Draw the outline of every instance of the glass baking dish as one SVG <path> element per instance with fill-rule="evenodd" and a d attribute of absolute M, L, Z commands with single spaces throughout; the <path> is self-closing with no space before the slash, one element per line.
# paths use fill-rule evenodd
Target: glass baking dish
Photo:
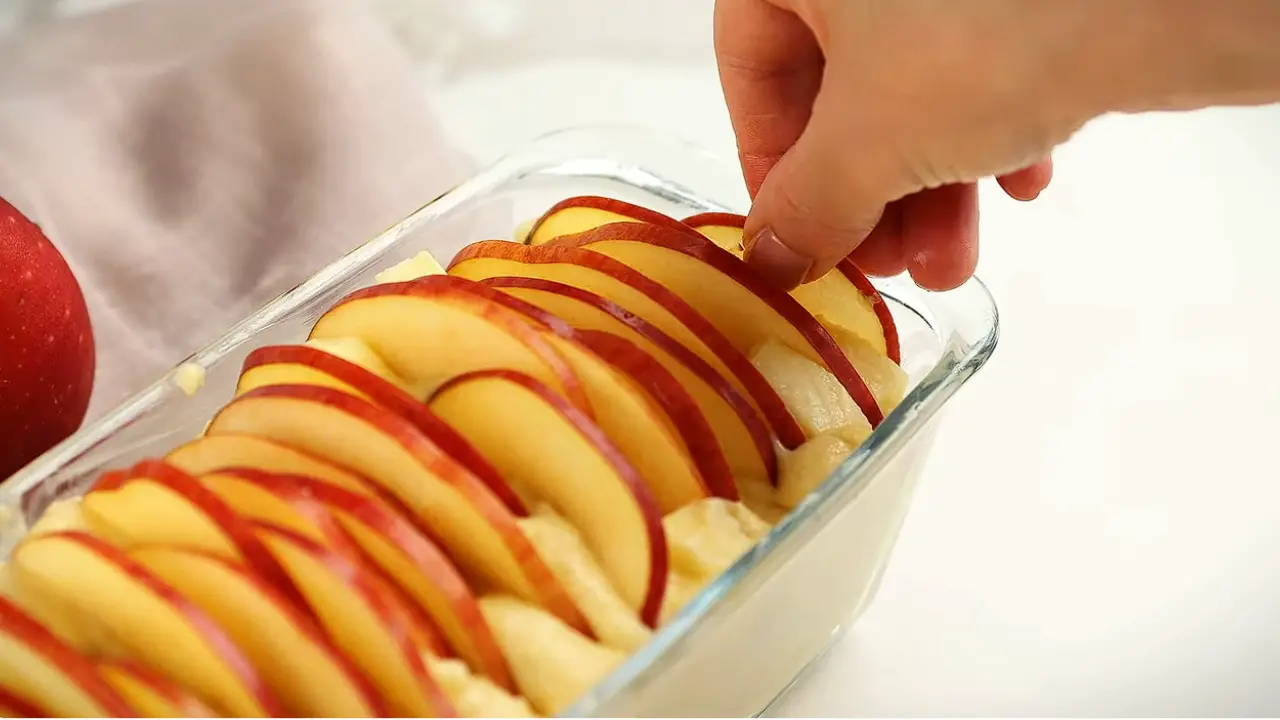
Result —
<path fill-rule="evenodd" d="M 872 601 L 924 463 L 942 406 L 991 355 L 998 335 L 997 311 L 985 287 L 976 279 L 947 294 L 926 293 L 907 281 L 888 279 L 875 282 L 889 304 L 901 334 L 903 366 L 911 375 L 912 389 L 885 421 L 820 487 L 621 666 L 565 714 L 569 716 L 748 716 L 762 713 Z M 33 462 L 0 487 L 0 554 L 5 555 L 51 501 L 81 494 L 100 471 L 159 454 L 200 433 L 217 408 L 232 396 L 242 361 L 251 350 L 264 344 L 301 341 L 320 314 L 343 295 L 373 282 L 375 273 L 426 248 L 443 262 L 477 239 L 510 238 L 515 227 L 568 195 L 610 195 L 679 217 L 712 210 L 743 212 L 748 201 L 736 166 L 672 138 L 634 128 L 568 129 L 547 135 L 438 198 L 273 301 L 190 358 L 188 362 Z M 204 387 L 190 395 L 182 388 L 191 363 L 205 370 Z"/>

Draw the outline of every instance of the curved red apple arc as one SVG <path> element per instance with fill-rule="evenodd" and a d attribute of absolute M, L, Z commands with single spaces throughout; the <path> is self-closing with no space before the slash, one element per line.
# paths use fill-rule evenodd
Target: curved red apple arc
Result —
<path fill-rule="evenodd" d="M 660 406 L 686 444 L 706 489 L 716 496 L 737 501 L 738 495 L 731 469 L 710 426 L 692 398 L 675 377 L 659 363 L 629 340 L 603 331 L 590 331 L 574 328 L 547 311 L 532 304 L 479 283 L 459 278 L 449 278 L 469 286 L 470 290 L 519 312 L 542 324 L 558 336 L 584 346 L 604 362 L 630 377 Z"/>
<path fill-rule="evenodd" d="M 262 521 L 253 521 L 253 525 L 257 531 L 282 540 L 304 552 L 314 560 L 323 565 L 336 576 L 345 579 L 381 621 L 406 662 L 431 706 L 437 711 L 436 717 L 456 717 L 451 702 L 434 680 L 414 645 L 410 630 L 396 620 L 401 617 L 379 593 L 379 587 L 365 569 L 355 566 L 352 561 L 293 531 L 276 524 Z"/>
<path fill-rule="evenodd" d="M 784 448 L 793 449 L 806 441 L 805 434 L 777 393 L 743 353 L 739 350 L 709 321 L 673 292 L 622 263 L 606 256 L 578 248 L 555 245 L 526 246 L 504 241 L 482 241 L 462 247 L 448 267 L 450 271 L 467 260 L 495 257 L 531 264 L 565 264 L 586 267 L 606 275 L 642 293 L 669 312 L 699 338 L 729 370 L 760 408 Z"/>
<path fill-rule="evenodd" d="M 469 470 L 482 482 L 518 517 L 528 517 L 528 511 L 518 496 L 507 484 L 488 461 L 452 428 L 435 416 L 428 407 L 388 381 L 360 366 L 318 348 L 304 345 L 265 346 L 254 350 L 246 358 L 242 366 L 242 373 L 255 367 L 273 364 L 297 364 L 309 366 L 362 392 L 374 402 L 406 418 L 439 447 L 449 449 L 448 454 Z"/>
<path fill-rule="evenodd" d="M 229 638 L 223 629 L 199 607 L 119 549 L 87 533 L 79 531 L 60 531 L 43 536 L 47 538 L 61 538 L 78 544 L 119 568 L 121 572 L 167 603 L 189 624 L 226 666 L 269 717 L 284 717 L 282 703 L 270 689 L 240 648 Z"/>
<path fill-rule="evenodd" d="M 777 474 L 777 458 L 772 432 L 756 410 L 735 387 L 702 358 L 659 328 L 600 295 L 566 284 L 540 278 L 518 277 L 494 277 L 479 281 L 480 285 L 496 288 L 521 288 L 549 292 L 573 299 L 596 308 L 628 326 L 670 355 L 715 391 L 743 421 L 762 460 L 769 479 L 774 480 Z"/>
<path fill-rule="evenodd" d="M 253 530 L 251 523 L 239 514 L 194 477 L 161 460 L 149 459 L 136 464 L 130 471 L 130 482 L 149 480 L 165 487 L 185 498 L 217 525 L 240 553 L 245 564 L 278 589 L 297 606 L 306 607 L 305 598 L 282 566 Z"/>
<path fill-rule="evenodd" d="M 65 643 L 48 629 L 6 598 L 0 594 L 0 625 L 5 633 L 14 637 L 26 645 L 28 649 L 38 654 L 81 689 L 111 717 L 136 717 L 138 713 L 100 674 L 90 659 Z M 6 694 L 0 698 L 0 706 L 21 711 L 28 717 L 42 717 L 46 715 L 29 702 L 0 687 L 0 691 Z"/>
<path fill-rule="evenodd" d="M 878 426 L 883 419 L 883 413 L 863 379 L 830 335 L 797 300 L 775 286 L 731 253 L 699 234 L 630 223 L 613 223 L 560 239 L 573 247 L 589 249 L 593 243 L 609 241 L 641 243 L 665 248 L 699 260 L 728 277 L 769 305 L 801 334 L 858 406 L 872 427 Z"/>
<path fill-rule="evenodd" d="M 594 330 L 577 330 L 573 337 L 604 360 L 638 382 L 661 407 L 687 445 L 693 460 L 710 491 L 714 496 L 737 502 L 739 497 L 732 471 L 711 427 L 690 395 L 670 372 L 631 341 L 604 331 Z"/>
<path fill-rule="evenodd" d="M 617 214 L 640 222 L 676 228 L 680 225 L 680 221 L 662 213 L 637 205 L 616 199 L 599 196 L 582 195 L 564 199 L 554 204 L 531 225 L 526 238 L 533 238 L 544 222 L 553 215 L 563 210 L 580 207 L 600 210 Z"/>
<path fill-rule="evenodd" d="M 850 258 L 846 257 L 837 264 L 836 269 L 849 280 L 859 292 L 871 302 L 873 310 L 881 326 L 886 346 L 886 355 L 896 364 L 901 364 L 901 355 L 899 335 L 891 312 L 885 300 L 869 279 Z M 680 221 L 692 228 L 718 226 L 742 229 L 745 225 L 746 216 L 740 214 L 723 212 L 708 212 L 690 216 Z"/>
<path fill-rule="evenodd" d="M 49 717 L 50 713 L 37 707 L 29 702 L 4 688 L 0 686 L 0 716 L 16 718 L 38 718 Z M 131 717 L 137 712 L 132 710 L 130 715 L 123 715 L 113 714 L 112 717 Z"/>
<path fill-rule="evenodd" d="M 438 545 L 395 509 L 375 499 L 306 476 L 277 474 L 246 468 L 229 468 L 219 473 L 252 483 L 270 492 L 282 494 L 297 492 L 329 508 L 341 509 L 366 527 L 377 530 L 413 563 L 415 569 L 444 596 L 451 599 L 450 608 L 459 615 L 460 624 L 471 632 L 468 641 L 481 648 L 496 648 L 497 644 L 481 614 L 473 593 L 458 569 Z M 517 691 L 503 655 L 498 652 L 484 659 L 483 671 L 492 681 L 510 691 Z M 376 560 L 370 560 L 373 566 L 377 566 Z"/>
<path fill-rule="evenodd" d="M 533 377 L 515 371 L 500 369 L 492 369 L 471 372 L 456 377 L 441 385 L 433 394 L 432 400 L 452 388 L 471 381 L 490 378 L 501 379 L 527 389 L 562 414 L 580 435 L 597 449 L 627 486 L 645 518 L 647 535 L 658 545 L 661 551 L 651 553 L 651 564 L 647 595 L 638 612 L 641 621 L 656 628 L 664 596 L 669 563 L 666 548 L 666 536 L 657 502 L 637 470 L 625 460 L 622 453 L 593 421 L 553 390 Z"/>
<path fill-rule="evenodd" d="M 176 683 L 152 669 L 133 660 L 114 660 L 103 664 L 103 667 L 112 667 L 128 675 L 179 710 L 181 717 L 217 717 L 214 711 L 195 696 Z"/>

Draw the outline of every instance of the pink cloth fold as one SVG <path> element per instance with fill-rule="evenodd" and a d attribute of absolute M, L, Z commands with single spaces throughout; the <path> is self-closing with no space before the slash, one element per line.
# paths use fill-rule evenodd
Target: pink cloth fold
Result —
<path fill-rule="evenodd" d="M 0 45 L 0 194 L 37 222 L 66 257 L 84 289 L 94 325 L 99 361 L 91 418 L 137 390 L 249 312 L 404 216 L 470 172 L 470 163 L 450 150 L 405 52 L 365 3 L 348 0 L 146 0 L 46 26 Z"/>

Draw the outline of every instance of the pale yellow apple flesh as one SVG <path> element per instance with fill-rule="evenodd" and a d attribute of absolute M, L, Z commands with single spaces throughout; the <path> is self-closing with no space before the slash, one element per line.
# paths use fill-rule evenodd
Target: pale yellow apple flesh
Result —
<path fill-rule="evenodd" d="M 650 626 L 655 622 L 661 603 L 667 553 L 657 503 L 633 466 L 596 426 L 535 379 L 510 372 L 492 371 L 464 376 L 443 387 L 430 401 L 431 408 L 472 442 L 512 484 L 549 505 L 571 522 L 579 531 L 630 607 Z"/>
<path fill-rule="evenodd" d="M 267 472 L 311 477 L 362 495 L 374 494 L 366 483 L 356 475 L 313 454 L 264 438 L 248 434 L 221 433 L 197 438 L 175 449 L 166 456 L 166 461 L 192 475 L 201 475 L 222 470 L 237 468 L 257 469 Z"/>
<path fill-rule="evenodd" d="M 284 703 L 291 715 L 316 717 L 335 714 L 347 717 L 376 717 L 385 710 L 378 705 L 375 692 L 349 662 L 327 640 L 318 626 L 281 596 L 244 569 L 216 556 L 170 547 L 151 547 L 132 550 L 131 557 L 207 612 L 239 646 Z"/>
<path fill-rule="evenodd" d="M 218 710 L 253 717 L 278 714 L 280 703 L 251 665 L 246 655 L 203 610 L 122 552 L 82 533 L 55 533 L 19 544 L 13 553 L 11 567 L 20 588 L 51 603 L 73 609 L 78 622 L 92 627 L 91 634 L 110 637 L 114 653 L 157 669 L 179 683 L 194 690 Z"/>
<path fill-rule="evenodd" d="M 752 361 L 765 377 L 769 379 L 810 438 L 822 435 L 835 435 L 856 446 L 873 430 L 861 410 L 841 389 L 840 383 L 827 369 L 778 341 L 767 341 L 752 354 Z"/>
<path fill-rule="evenodd" d="M 102 677 L 118 691 L 138 712 L 140 716 L 153 718 L 204 717 L 216 717 L 215 712 L 184 688 L 149 668 L 134 662 L 105 662 L 98 667 Z"/>
<path fill-rule="evenodd" d="M 384 409 L 332 389 L 307 386 L 273 386 L 253 391 L 232 401 L 212 420 L 208 432 L 215 436 L 224 432 L 257 435 L 298 447 L 356 471 L 380 486 L 419 516 L 467 575 L 487 586 L 502 589 L 539 604 L 579 629 L 586 626 L 575 606 L 517 528 L 516 518 L 478 479 L 422 435 L 409 421 Z"/>

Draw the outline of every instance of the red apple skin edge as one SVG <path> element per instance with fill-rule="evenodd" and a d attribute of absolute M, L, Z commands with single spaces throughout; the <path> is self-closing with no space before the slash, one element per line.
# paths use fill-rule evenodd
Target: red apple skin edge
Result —
<path fill-rule="evenodd" d="M 82 424 L 91 397 L 95 370 L 95 346 L 89 314 L 81 288 L 63 256 L 37 226 L 6 201 L 0 198 L 0 438 L 0 481 L 8 477 L 70 435 Z"/>
<path fill-rule="evenodd" d="M 124 672 L 178 709 L 182 717 L 217 717 L 216 713 L 196 697 L 180 686 L 150 668 L 131 660 L 122 660 L 105 663 Z"/>
<path fill-rule="evenodd" d="M 666 352 L 710 386 L 743 420 L 762 460 L 770 481 L 776 483 L 777 461 L 772 432 L 752 405 L 706 361 L 655 326 L 603 297 L 576 287 L 546 279 L 510 276 L 489 278 L 479 281 L 480 285 L 492 288 L 523 288 L 558 294 L 594 307 L 628 326 Z"/>
<path fill-rule="evenodd" d="M 616 199 L 598 196 L 584 196 L 569 197 L 553 205 L 538 218 L 529 229 L 527 237 L 532 239 L 544 221 L 559 211 L 576 207 L 581 207 L 611 212 L 641 222 L 676 228 L 680 226 L 680 221 L 657 211 Z"/>
<path fill-rule="evenodd" d="M 850 281 L 858 291 L 871 301 L 873 310 L 881 325 L 884 335 L 887 356 L 896 364 L 901 364 L 901 355 L 900 340 L 896 324 L 887 303 L 865 274 L 847 256 L 837 264 L 836 269 Z M 693 215 L 680 221 L 692 228 L 717 226 L 744 229 L 746 217 L 740 214 L 720 212 L 710 212 Z"/>
<path fill-rule="evenodd" d="M 478 478 L 518 517 L 528 517 L 528 511 L 518 496 L 501 477 L 493 466 L 452 428 L 435 416 L 424 403 L 418 401 L 391 383 L 362 367 L 319 349 L 303 345 L 283 345 L 257 348 L 247 356 L 242 366 L 242 373 L 259 366 L 274 364 L 296 364 L 308 366 L 365 393 L 374 402 L 408 419 L 439 447 L 449 449 L 449 454 Z"/>
<path fill-rule="evenodd" d="M 63 675 L 77 685 L 112 717 L 135 717 L 137 713 L 115 689 L 111 687 L 88 658 L 66 644 L 41 624 L 32 618 L 6 598 L 0 595 L 0 625 L 4 631 L 40 655 Z M 0 698 L 0 705 L 17 710 L 35 710 L 27 717 L 40 717 L 45 716 L 29 702 L 5 690 L 5 696 Z"/>
<path fill-rule="evenodd" d="M 282 704 L 270 689 L 244 654 L 206 613 L 171 586 L 158 578 L 119 549 L 87 533 L 79 531 L 59 531 L 46 536 L 62 538 L 79 544 L 118 568 L 126 575 L 166 602 L 192 626 L 239 680 L 258 704 L 271 717 L 284 717 Z"/>
<path fill-rule="evenodd" d="M 289 575 L 254 531 L 251 523 L 237 513 L 219 497 L 199 482 L 196 478 L 161 460 L 149 459 L 136 464 L 122 485 L 135 480 L 154 482 L 180 495 L 206 515 L 226 536 L 243 557 L 244 562 L 298 607 L 308 607 L 304 597 Z"/>
<path fill-rule="evenodd" d="M 601 451 L 601 455 L 609 460 L 614 469 L 630 488 L 633 496 L 648 524 L 647 537 L 658 539 L 665 547 L 665 531 L 660 510 L 638 473 L 594 422 L 561 396 L 541 382 L 525 374 L 510 370 L 490 369 L 463 374 L 449 380 L 436 389 L 431 398 L 439 396 L 452 387 L 474 380 L 488 378 L 499 378 L 528 389 L 557 410 L 593 445 Z M 652 555 L 649 588 L 659 588 L 661 592 L 650 592 L 638 613 L 641 620 L 651 628 L 656 627 L 664 595 L 668 568 L 668 552 L 659 552 Z"/>
<path fill-rule="evenodd" d="M 0 686 L 0 716 L 19 718 L 38 718 L 49 717 L 51 713 L 41 709 Z"/>
<path fill-rule="evenodd" d="M 731 253 L 716 245 L 706 237 L 688 228 L 678 231 L 657 226 L 618 222 L 557 239 L 568 247 L 585 248 L 598 241 L 628 241 L 663 247 L 702 261 L 732 279 L 773 308 L 785 321 L 790 323 L 810 344 L 857 405 L 874 429 L 883 421 L 883 413 L 867 385 L 830 335 L 793 297 L 777 288 Z"/>
<path fill-rule="evenodd" d="M 436 275 L 431 278 L 452 282 L 469 291 L 510 308 L 545 326 L 558 336 L 579 344 L 598 356 L 604 363 L 641 383 L 665 412 L 684 440 L 704 482 L 715 496 L 737 501 L 738 495 L 729 467 L 710 427 L 692 399 L 674 377 L 636 345 L 625 339 L 605 332 L 578 330 L 549 312 L 515 297 L 463 278 Z M 692 408 L 693 412 L 671 412 L 682 408 Z M 637 377 L 637 370 L 644 370 L 644 378 Z M 725 478 L 729 482 L 715 482 Z"/>
<path fill-rule="evenodd" d="M 765 415 L 780 443 L 787 449 L 794 449 L 805 442 L 806 436 L 779 396 L 744 354 L 730 343 L 709 321 L 667 288 L 620 262 L 604 255 L 581 249 L 550 244 L 527 246 L 505 241 L 480 241 L 463 247 L 449 264 L 449 270 L 471 259 L 498 258 L 524 264 L 564 264 L 585 267 L 610 277 L 644 294 L 663 307 L 703 341 L 717 357 L 740 381 Z"/>

